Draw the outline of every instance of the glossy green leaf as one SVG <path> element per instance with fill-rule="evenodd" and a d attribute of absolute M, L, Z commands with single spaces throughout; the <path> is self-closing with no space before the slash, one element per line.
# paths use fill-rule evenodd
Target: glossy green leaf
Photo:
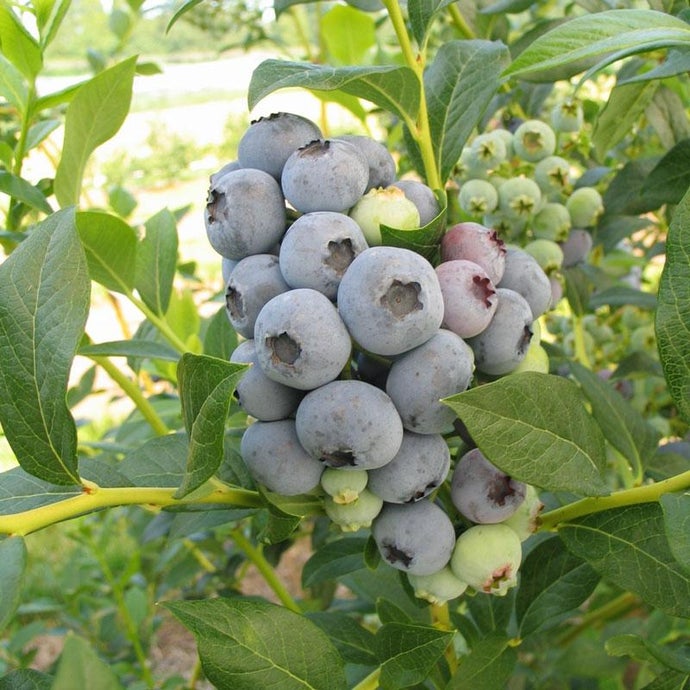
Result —
<path fill-rule="evenodd" d="M 11 8 L 10 3 L 0 3 L 0 46 L 5 57 L 32 83 L 42 68 L 43 64 L 42 52 L 39 45 L 23 24 L 21 20 Z"/>
<path fill-rule="evenodd" d="M 29 236 L 0 266 L 0 419 L 6 436 L 19 462 L 26 471 L 52 483 L 63 484 L 78 483 L 76 426 L 65 400 L 71 363 L 82 336 L 89 308 L 90 292 L 86 261 L 76 229 L 73 210 L 67 210 L 52 215 L 34 228 Z"/>
<path fill-rule="evenodd" d="M 280 606 L 257 600 L 216 598 L 203 601 L 169 602 L 163 605 L 195 635 L 205 675 L 218 690 L 254 690 L 271 687 L 283 690 L 345 690 L 346 684 L 343 662 L 333 644 L 322 630 L 306 618 Z"/>
<path fill-rule="evenodd" d="M 452 640 L 453 633 L 432 627 L 405 623 L 386 623 L 377 632 L 375 638 L 375 650 L 381 666 L 379 685 L 382 690 L 396 690 L 423 682 L 428 676 Z"/>
<path fill-rule="evenodd" d="M 161 316 L 165 314 L 169 305 L 177 263 L 178 241 L 176 221 L 174 215 L 164 208 L 145 222 L 145 234 L 137 248 L 136 257 L 135 286 L 145 304 L 156 314 Z"/>
<path fill-rule="evenodd" d="M 45 196 L 39 189 L 22 178 L 6 171 L 0 170 L 0 192 L 1 192 L 38 210 L 49 215 L 53 211 Z"/>
<path fill-rule="evenodd" d="M 629 135 L 634 126 L 653 98 L 659 84 L 655 81 L 618 85 L 612 90 L 604 107 L 597 117 L 592 135 L 592 141 L 599 161 L 605 160 L 607 153 Z"/>
<path fill-rule="evenodd" d="M 690 187 L 690 167 L 687 162 L 690 158 L 690 139 L 684 139 L 667 152 L 652 170 L 644 183 L 643 194 L 654 205 L 660 207 L 664 204 L 678 204 Z"/>
<path fill-rule="evenodd" d="M 559 69 L 559 79 L 580 73 L 594 61 L 598 69 L 626 56 L 659 49 L 690 46 L 690 26 L 681 20 L 667 14 L 651 10 L 624 9 L 593 13 L 574 18 L 539 37 L 517 57 L 505 71 L 505 75 L 523 78 L 537 78 L 544 81 L 551 81 L 551 70 Z M 564 67 L 571 67 L 564 72 Z"/>
<path fill-rule="evenodd" d="M 690 493 L 686 492 L 670 493 L 664 495 L 659 499 L 663 511 L 666 529 L 666 533 L 671 550 L 675 558 L 686 571 L 690 574 Z"/>
<path fill-rule="evenodd" d="M 7 99 L 8 103 L 14 105 L 20 113 L 24 113 L 28 107 L 29 91 L 28 86 L 20 70 L 11 63 L 5 56 L 0 53 L 0 95 Z"/>
<path fill-rule="evenodd" d="M 655 327 L 659 354 L 670 393 L 678 409 L 679 414 L 690 423 L 690 189 L 688 191 L 675 211 L 668 233 L 666 243 L 666 261 L 659 284 L 658 303 L 655 319 Z"/>
<path fill-rule="evenodd" d="M 433 19 L 438 12 L 452 3 L 453 0 L 408 0 L 408 14 L 413 37 L 420 47 L 425 45 L 426 38 Z"/>
<path fill-rule="evenodd" d="M 326 633 L 346 663 L 376 666 L 377 662 L 374 650 L 374 634 L 357 622 L 354 618 L 342 613 L 331 611 L 318 611 L 307 614 L 308 619 L 314 623 Z"/>
<path fill-rule="evenodd" d="M 367 541 L 367 537 L 351 537 L 336 540 L 328 543 L 317 550 L 304 564 L 302 572 L 302 587 L 310 587 L 325 581 L 336 579 L 343 575 L 365 567 L 364 558 L 364 551 Z"/>
<path fill-rule="evenodd" d="M 446 690 L 493 690 L 506 687 L 514 669 L 517 659 L 517 650 L 509 645 L 509 639 L 499 634 L 492 634 L 482 639 L 473 647 L 468 655 L 461 659 L 458 669 L 446 687 Z"/>
<path fill-rule="evenodd" d="M 585 561 L 569 552 L 559 538 L 553 537 L 542 542 L 529 552 L 520 568 L 520 584 L 516 599 L 516 613 L 521 637 L 556 627 L 565 619 L 573 615 L 576 609 L 591 595 L 600 579 L 599 575 Z"/>
<path fill-rule="evenodd" d="M 81 86 L 72 99 L 65 116 L 65 133 L 62 153 L 56 172 L 54 186 L 55 196 L 62 207 L 79 202 L 84 171 L 89 157 L 96 148 L 114 136 L 124 121 L 130 106 L 136 61 L 136 57 L 131 57 L 100 73 Z"/>
<path fill-rule="evenodd" d="M 179 353 L 166 345 L 152 341 L 145 340 L 131 339 L 132 340 L 112 341 L 83 345 L 78 349 L 78 354 L 88 357 L 97 357 L 101 356 L 112 357 L 127 357 L 153 359 L 176 362 L 179 360 Z"/>
<path fill-rule="evenodd" d="M 179 362 L 177 372 L 183 415 L 190 442 L 186 473 L 176 497 L 183 497 L 197 488 L 213 476 L 218 469 L 224 457 L 224 447 L 225 425 L 232 394 L 247 366 L 203 355 L 185 353 Z"/>
<path fill-rule="evenodd" d="M 322 39 L 333 64 L 338 65 L 354 65 L 367 63 L 367 54 L 376 44 L 375 22 L 371 16 L 347 5 L 334 5 L 320 17 L 320 23 Z"/>
<path fill-rule="evenodd" d="M 51 690 L 53 680 L 53 676 L 28 668 L 22 668 L 10 672 L 0 678 L 0 690 Z"/>
<path fill-rule="evenodd" d="M 642 476 L 643 468 L 656 449 L 660 435 L 658 431 L 648 423 L 641 413 L 628 402 L 609 384 L 589 369 L 575 362 L 570 362 L 570 369 L 582 388 L 592 407 L 592 413 L 608 441 L 628 460 L 636 476 Z"/>
<path fill-rule="evenodd" d="M 42 480 L 18 467 L 0 473 L 0 515 L 11 515 L 53 504 L 79 495 L 83 492 L 80 485 L 57 485 Z"/>
<path fill-rule="evenodd" d="M 323 90 L 328 91 L 338 89 L 349 94 L 369 101 L 399 116 L 409 122 L 413 122 L 418 115 L 421 85 L 414 72 L 408 67 L 391 65 L 371 66 L 334 67 L 298 62 L 269 59 L 262 62 L 253 72 L 248 91 L 248 106 L 251 110 L 265 97 L 281 88 L 298 87 L 314 90 Z"/>
<path fill-rule="evenodd" d="M 99 658 L 96 652 L 85 639 L 72 635 L 68 635 L 59 661 L 51 690 L 73 690 L 77 688 L 98 688 L 98 690 L 125 690 L 109 665 Z"/>
<path fill-rule="evenodd" d="M 86 253 L 91 279 L 99 283 L 110 290 L 122 293 L 129 293 L 134 288 L 137 245 L 137 237 L 134 229 L 117 216 L 98 211 L 89 211 L 76 213 L 76 222 L 82 244 Z"/>
<path fill-rule="evenodd" d="M 567 491 L 584 495 L 601 495 L 609 493 L 601 476 L 606 462 L 603 436 L 597 424 L 585 409 L 581 395 L 576 385 L 560 376 L 528 372 L 506 376 L 494 382 L 477 387 L 444 400 L 457 414 L 478 446 L 493 463 L 508 474 L 527 483 L 552 491 Z"/>
<path fill-rule="evenodd" d="M 4 630 L 12 618 L 19 604 L 27 561 L 27 550 L 23 537 L 14 536 L 0 540 L 0 631 Z"/>
<path fill-rule="evenodd" d="M 662 508 L 656 503 L 646 503 L 595 513 L 559 526 L 559 534 L 570 551 L 586 561 L 603 577 L 616 586 L 636 593 L 646 602 L 671 615 L 685 617 L 690 617 L 690 578 L 675 559 L 669 545 Z"/>
<path fill-rule="evenodd" d="M 503 43 L 480 40 L 459 40 L 444 43 L 425 72 L 424 79 L 431 136 L 437 165 L 442 181 L 447 180 L 458 161 L 465 143 L 481 118 L 499 86 L 501 72 L 508 62 L 509 55 L 507 47 Z"/>

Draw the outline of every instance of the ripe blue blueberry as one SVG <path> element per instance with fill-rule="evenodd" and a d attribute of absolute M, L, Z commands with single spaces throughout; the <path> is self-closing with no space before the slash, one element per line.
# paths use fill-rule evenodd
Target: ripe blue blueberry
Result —
<path fill-rule="evenodd" d="M 418 210 L 420 218 L 420 227 L 424 227 L 438 216 L 441 211 L 437 198 L 432 189 L 423 183 L 413 179 L 402 179 L 391 183 L 396 187 L 402 189 L 406 197 L 412 201 L 416 206 Z"/>
<path fill-rule="evenodd" d="M 550 308 L 551 304 L 551 286 L 548 277 L 535 258 L 524 250 L 516 247 L 512 247 L 507 250 L 504 275 L 498 285 L 499 288 L 508 288 L 522 295 L 530 306 L 533 321 Z"/>
<path fill-rule="evenodd" d="M 356 146 L 364 155 L 367 160 L 369 168 L 369 176 L 365 192 L 375 188 L 386 187 L 394 182 L 396 175 L 396 164 L 393 157 L 384 144 L 364 135 L 345 134 L 336 138 L 348 142 Z"/>

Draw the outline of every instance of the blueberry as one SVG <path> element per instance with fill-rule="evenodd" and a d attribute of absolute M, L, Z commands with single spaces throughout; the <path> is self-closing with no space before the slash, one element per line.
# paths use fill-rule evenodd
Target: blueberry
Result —
<path fill-rule="evenodd" d="M 260 484 L 274 492 L 286 496 L 296 495 L 308 492 L 317 487 L 324 467 L 302 448 L 297 437 L 294 420 L 283 420 L 269 422 L 256 422 L 247 427 L 242 437 L 240 448 L 241 455 L 252 477 Z"/>
<path fill-rule="evenodd" d="M 335 504 L 347 504 L 355 501 L 366 487 L 368 482 L 368 472 L 365 470 L 352 470 L 344 471 L 340 469 L 326 466 L 320 480 L 321 486 Z"/>
<path fill-rule="evenodd" d="M 309 392 L 300 403 L 295 416 L 298 436 L 307 452 L 326 466 L 343 469 L 368 470 L 383 466 L 392 460 L 400 448 L 403 436 L 403 426 L 394 404 L 386 393 L 367 383 L 354 380 L 336 380 Z"/>
<path fill-rule="evenodd" d="M 498 189 L 498 206 L 500 211 L 508 216 L 515 216 L 519 218 L 528 219 L 537 213 L 541 206 L 542 200 L 542 193 L 537 183 L 532 179 L 525 177 L 514 177 L 505 181 Z"/>
<path fill-rule="evenodd" d="M 531 162 L 537 162 L 545 158 L 554 154 L 556 147 L 556 138 L 555 133 L 551 127 L 546 123 L 540 120 L 530 119 L 521 123 L 515 131 L 513 137 L 514 150 L 516 155 L 526 161 Z"/>
<path fill-rule="evenodd" d="M 254 332 L 255 345 L 260 366 L 269 378 L 299 390 L 310 390 L 335 379 L 348 362 L 351 350 L 350 336 L 335 307 L 329 299 L 316 290 L 301 288 L 279 294 L 267 302 L 257 316 Z"/>
<path fill-rule="evenodd" d="M 566 241 L 559 243 L 563 253 L 563 267 L 570 267 L 586 261 L 593 246 L 593 239 L 590 232 L 581 228 L 574 228 L 569 231 Z"/>
<path fill-rule="evenodd" d="M 338 307 L 343 320 L 354 340 L 365 349 L 376 354 L 387 356 L 399 354 L 420 345 L 434 335 L 440 326 L 443 316 L 443 298 L 437 277 L 432 265 L 420 255 L 410 250 L 393 247 L 382 246 L 368 248 L 356 257 L 343 277 L 337 295 Z"/>
<path fill-rule="evenodd" d="M 370 527 L 373 521 L 381 511 L 383 504 L 381 498 L 364 488 L 356 499 L 347 503 L 338 503 L 328 496 L 324 500 L 324 509 L 328 517 L 345 532 L 351 532 Z"/>
<path fill-rule="evenodd" d="M 368 489 L 388 503 L 411 503 L 427 497 L 445 481 L 450 468 L 450 452 L 444 438 L 439 434 L 427 434 L 423 435 L 405 431 L 400 449 L 393 459 L 383 467 L 368 471 Z"/>
<path fill-rule="evenodd" d="M 562 157 L 553 155 L 542 159 L 535 165 L 534 172 L 534 178 L 542 191 L 546 195 L 562 194 L 567 188 L 570 181 L 570 163 Z"/>
<path fill-rule="evenodd" d="M 468 589 L 468 584 L 460 580 L 455 576 L 449 566 L 445 567 L 434 573 L 427 575 L 419 575 L 407 574 L 408 580 L 414 591 L 416 597 L 425 600 L 434 605 L 441 605 L 459 597 Z"/>
<path fill-rule="evenodd" d="M 475 448 L 465 453 L 458 459 L 452 475 L 451 484 L 451 498 L 454 505 L 463 516 L 474 523 L 489 524 L 501 522 L 513 514 L 525 499 L 526 485 L 510 477 L 494 466 L 479 449 Z"/>
<path fill-rule="evenodd" d="M 478 335 L 467 340 L 475 355 L 475 363 L 478 370 L 489 375 L 503 375 L 515 369 L 526 355 L 532 336 L 531 324 L 533 320 L 530 306 L 522 295 L 512 290 L 498 287 L 497 292 L 498 302 L 496 311 L 488 327 Z"/>
<path fill-rule="evenodd" d="M 546 202 L 540 209 L 532 219 L 532 229 L 535 238 L 544 239 L 560 242 L 566 239 L 572 225 L 570 214 L 564 204 L 556 202 Z"/>
<path fill-rule="evenodd" d="M 458 196 L 460 206 L 462 210 L 471 215 L 475 215 L 479 216 L 494 211 L 498 204 L 498 194 L 497 190 L 489 181 L 481 179 L 469 179 L 461 184 Z"/>
<path fill-rule="evenodd" d="M 460 535 L 455 546 L 450 563 L 450 567 L 455 576 L 477 591 L 500 596 L 506 595 L 509 590 L 517 585 L 517 574 L 522 558 L 521 540 L 509 526 L 499 523 L 498 524 L 474 525 Z"/>
<path fill-rule="evenodd" d="M 504 275 L 498 285 L 499 288 L 508 288 L 522 295 L 530 306 L 533 321 L 550 308 L 551 304 L 551 286 L 548 277 L 535 258 L 521 248 L 512 247 L 507 250 Z"/>
<path fill-rule="evenodd" d="M 238 159 L 241 167 L 261 169 L 280 181 L 284 165 L 290 155 L 297 149 L 322 137 L 321 131 L 315 123 L 304 117 L 293 113 L 279 112 L 253 121 L 244 133 L 238 144 Z"/>
<path fill-rule="evenodd" d="M 440 329 L 432 338 L 394 361 L 387 378 L 386 391 L 393 401 L 400 415 L 405 428 L 423 435 L 451 432 L 455 415 L 449 407 L 441 403 L 441 399 L 466 390 L 471 382 L 474 368 L 474 354 L 462 338 L 448 330 Z"/>
<path fill-rule="evenodd" d="M 268 254 L 259 254 L 246 257 L 238 262 L 231 274 L 226 285 L 225 296 L 227 316 L 235 331 L 244 337 L 250 339 L 254 337 L 254 325 L 259 312 L 268 301 L 277 295 L 287 291 L 289 287 L 282 275 L 279 264 L 278 257 Z"/>
<path fill-rule="evenodd" d="M 599 217 L 603 214 L 604 210 L 603 200 L 601 195 L 594 187 L 581 187 L 574 190 L 570 196 L 566 200 L 565 205 L 570 214 L 572 227 L 583 228 L 593 227 L 598 221 Z"/>
<path fill-rule="evenodd" d="M 332 211 L 346 213 L 359 199 L 365 192 L 369 176 L 369 166 L 365 157 L 357 147 L 350 143 L 338 140 L 317 140 L 296 150 L 286 161 L 281 179 L 281 184 L 285 197 L 295 209 L 303 213 L 315 211 Z"/>
<path fill-rule="evenodd" d="M 209 180 L 210 186 L 214 186 L 220 179 L 223 176 L 228 172 L 238 170 L 242 167 L 238 160 L 234 160 L 227 163 L 221 168 L 210 176 Z"/>
<path fill-rule="evenodd" d="M 584 120 L 583 110 L 581 104 L 577 101 L 571 99 L 562 101 L 554 106 L 551 112 L 551 121 L 554 129 L 560 132 L 579 132 L 582 128 Z"/>
<path fill-rule="evenodd" d="M 452 226 L 445 233 L 441 242 L 441 258 L 442 262 L 458 259 L 466 259 L 480 265 L 484 269 L 491 280 L 495 285 L 499 282 L 503 274 L 504 269 L 506 248 L 496 231 L 479 223 L 469 222 L 463 222 Z"/>
<path fill-rule="evenodd" d="M 271 249 L 283 236 L 286 226 L 286 211 L 285 202 L 280 187 L 274 178 L 262 171 L 251 169 L 241 169 L 226 173 L 211 186 L 205 211 L 205 224 L 209 242 L 215 251 L 227 259 L 238 260 L 250 255 L 264 253 Z"/>
<path fill-rule="evenodd" d="M 455 545 L 455 533 L 451 520 L 442 508 L 427 499 L 408 504 L 385 504 L 372 526 L 372 534 L 383 560 L 396 569 L 416 575 L 427 575 L 437 572 L 448 564 Z"/>
<path fill-rule="evenodd" d="M 227 283 L 233 270 L 239 262 L 238 260 L 233 260 L 222 257 L 221 262 L 221 273 L 224 286 L 228 284 Z"/>
<path fill-rule="evenodd" d="M 393 157 L 385 145 L 368 136 L 347 134 L 336 137 L 337 139 L 345 141 L 354 145 L 362 152 L 367 160 L 369 168 L 368 181 L 365 192 L 375 188 L 386 187 L 392 184 L 396 177 L 396 164 Z"/>
<path fill-rule="evenodd" d="M 515 512 L 502 523 L 515 531 L 519 538 L 523 541 L 537 531 L 539 516 L 544 507 L 537 490 L 534 486 L 527 484 L 526 489 L 525 498 Z"/>
<path fill-rule="evenodd" d="M 531 241 L 526 244 L 523 249 L 535 259 L 547 276 L 559 271 L 563 264 L 564 257 L 563 252 L 560 246 L 556 241 L 540 238 Z"/>
<path fill-rule="evenodd" d="M 330 299 L 335 299 L 340 281 L 346 270 L 357 255 L 367 248 L 367 242 L 358 224 L 347 215 L 334 212 L 324 211 L 304 214 L 291 225 L 284 237 L 280 249 L 280 269 L 286 282 L 293 288 L 311 288 L 319 291 Z"/>
<path fill-rule="evenodd" d="M 437 217 L 441 211 L 438 200 L 432 189 L 422 182 L 412 179 L 402 179 L 391 183 L 396 187 L 402 189 L 406 197 L 412 201 L 416 206 L 418 210 L 420 218 L 419 223 L 421 227 L 425 226 Z"/>
<path fill-rule="evenodd" d="M 443 326 L 452 331 L 462 338 L 474 337 L 487 327 L 495 311 L 497 303 L 496 288 L 484 269 L 475 262 L 464 259 L 456 259 L 440 263 L 435 269 L 439 280 L 444 301 L 444 309 Z"/>
<path fill-rule="evenodd" d="M 484 168 L 489 169 L 495 168 L 507 158 L 507 153 L 506 144 L 502 135 L 497 135 L 494 131 L 480 134 L 474 138 L 470 146 L 471 154 L 476 164 Z"/>
<path fill-rule="evenodd" d="M 415 204 L 407 198 L 403 190 L 395 186 L 391 186 L 384 188 L 373 188 L 360 198 L 350 210 L 349 215 L 360 226 L 369 245 L 382 245 L 381 225 L 402 230 L 408 230 L 420 227 L 420 217 L 419 212 Z"/>

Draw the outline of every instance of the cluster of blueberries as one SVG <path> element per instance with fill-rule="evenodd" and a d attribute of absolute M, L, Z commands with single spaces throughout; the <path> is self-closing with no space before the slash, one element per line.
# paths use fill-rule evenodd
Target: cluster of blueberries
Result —
<path fill-rule="evenodd" d="M 443 234 L 438 265 L 409 249 L 382 245 L 380 225 L 403 229 L 423 227 L 441 213 L 434 191 L 417 180 L 396 180 L 396 163 L 386 147 L 367 136 L 351 135 L 325 139 L 316 124 L 297 114 L 279 113 L 253 121 L 240 140 L 237 159 L 212 176 L 204 218 L 209 242 L 222 257 L 227 316 L 241 339 L 230 361 L 251 364 L 235 391 L 240 405 L 252 419 L 241 439 L 241 455 L 256 483 L 284 497 L 319 491 L 327 516 L 345 532 L 370 528 L 383 560 L 406 574 L 417 595 L 436 603 L 456 598 L 467 588 L 502 595 L 515 585 L 523 540 L 532 533 L 541 504 L 535 489 L 502 473 L 476 447 L 453 460 L 445 435 L 455 433 L 456 415 L 440 400 L 466 390 L 477 377 L 488 379 L 527 369 L 548 371 L 548 357 L 540 344 L 537 318 L 554 304 L 553 284 L 537 259 L 524 249 L 506 245 L 494 229 L 476 221 L 459 222 Z M 447 479 L 454 510 L 453 517 L 434 498 Z"/>

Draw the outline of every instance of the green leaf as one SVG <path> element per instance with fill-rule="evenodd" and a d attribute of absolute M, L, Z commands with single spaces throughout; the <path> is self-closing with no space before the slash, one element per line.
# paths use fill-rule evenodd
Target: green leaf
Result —
<path fill-rule="evenodd" d="M 337 65 L 348 65 L 367 64 L 366 54 L 376 45 L 375 23 L 372 17 L 354 8 L 344 5 L 335 5 L 321 16 L 320 21 L 321 36 L 332 62 Z"/>
<path fill-rule="evenodd" d="M 0 53 L 0 95 L 6 98 L 8 102 L 16 107 L 20 114 L 25 113 L 28 106 L 29 90 L 22 74 L 5 56 Z"/>
<path fill-rule="evenodd" d="M 461 660 L 458 669 L 447 686 L 445 690 L 493 690 L 507 686 L 517 661 L 517 650 L 509 645 L 509 639 L 499 634 L 492 634 L 482 639 L 474 646 L 469 654 Z"/>
<path fill-rule="evenodd" d="M 128 294 L 134 288 L 137 247 L 137 238 L 135 230 L 117 216 L 98 211 L 89 211 L 76 213 L 76 222 L 80 237 L 86 253 L 91 279 L 99 283 L 111 291 Z"/>
<path fill-rule="evenodd" d="M 504 377 L 494 382 L 477 387 L 443 400 L 455 411 L 482 452 L 497 466 L 508 474 L 522 481 L 550 491 L 566 491 L 586 495 L 603 495 L 609 492 L 601 478 L 606 462 L 603 436 L 597 424 L 585 409 L 580 392 L 575 384 L 559 376 L 529 372 Z"/>
<path fill-rule="evenodd" d="M 237 334 L 232 327 L 228 318 L 225 306 L 221 306 L 209 320 L 203 339 L 204 349 L 204 354 L 222 359 L 229 360 L 231 355 L 238 343 Z"/>
<path fill-rule="evenodd" d="M 378 630 L 375 637 L 375 650 L 381 666 L 379 685 L 384 690 L 396 690 L 423 682 L 429 674 L 452 640 L 454 633 L 427 626 L 403 623 L 386 623 Z"/>
<path fill-rule="evenodd" d="M 453 3 L 453 0 L 410 0 L 408 3 L 408 14 L 413 36 L 415 40 L 420 47 L 424 45 L 426 40 L 428 30 L 435 15 L 442 9 Z"/>
<path fill-rule="evenodd" d="M 302 575 L 302 587 L 310 587 L 325 581 L 336 579 L 344 574 L 352 572 L 365 567 L 363 554 L 368 539 L 364 536 L 338 539 L 328 543 L 316 551 L 303 566 Z"/>
<path fill-rule="evenodd" d="M 63 484 L 78 484 L 76 426 L 65 400 L 71 363 L 82 336 L 89 308 L 90 290 L 86 262 L 76 229 L 72 209 L 53 214 L 34 228 L 29 236 L 0 266 L 0 420 L 6 436 L 20 464 L 26 471 L 52 483 Z"/>
<path fill-rule="evenodd" d="M 617 285 L 596 292 L 590 296 L 588 303 L 589 309 L 596 309 L 602 306 L 608 306 L 617 307 L 631 305 L 652 311 L 656 308 L 657 302 L 656 295 L 629 287 L 622 285 Z"/>
<path fill-rule="evenodd" d="M 604 578 L 619 587 L 636 593 L 646 602 L 671 615 L 685 617 L 690 617 L 690 580 L 673 556 L 666 534 L 664 517 L 660 505 L 656 503 L 646 503 L 595 513 L 559 526 L 559 534 L 571 552 L 587 561 Z"/>
<path fill-rule="evenodd" d="M 8 673 L 0 679 L 0 690 L 51 690 L 54 677 L 30 668 L 23 668 Z"/>
<path fill-rule="evenodd" d="M 660 358 L 670 393 L 678 409 L 679 414 L 686 422 L 690 422 L 690 190 L 688 190 L 674 214 L 666 239 L 666 260 L 659 284 L 658 303 L 655 319 L 655 330 Z"/>
<path fill-rule="evenodd" d="M 12 10 L 9 4 L 0 3 L 0 46 L 5 57 L 33 84 L 43 65 L 43 60 L 41 50 L 37 42 L 24 26 L 20 19 Z"/>
<path fill-rule="evenodd" d="M 682 493 L 669 493 L 662 496 L 660 502 L 664 515 L 667 536 L 670 548 L 675 558 L 681 566 L 685 568 L 686 572 L 690 573 L 690 493 L 684 492 Z"/>
<path fill-rule="evenodd" d="M 110 666 L 98 657 L 95 651 L 85 639 L 69 634 L 66 639 L 51 690 L 74 690 L 74 688 L 98 688 L 98 690 L 124 690 Z"/>
<path fill-rule="evenodd" d="M 508 49 L 503 43 L 480 40 L 458 40 L 444 43 L 425 72 L 424 79 L 432 143 L 436 156 L 437 165 L 442 181 L 446 181 L 457 163 L 467 139 L 483 115 L 500 84 L 500 75 L 509 58 Z"/>
<path fill-rule="evenodd" d="M 152 341 L 133 339 L 132 340 L 112 341 L 82 345 L 77 354 L 88 357 L 97 357 L 101 356 L 112 357 L 129 357 L 147 359 L 157 359 L 175 362 L 179 361 L 179 353 L 166 345 Z"/>
<path fill-rule="evenodd" d="M 628 656 L 643 661 L 659 662 L 666 667 L 684 674 L 690 673 L 690 656 L 684 648 L 674 649 L 669 645 L 659 645 L 636 634 L 621 634 L 608 639 L 606 643 L 606 653 L 616 656 Z"/>
<path fill-rule="evenodd" d="M 541 542 L 526 557 L 520 569 L 521 577 L 516 599 L 516 612 L 521 637 L 551 629 L 574 614 L 575 610 L 591 595 L 600 578 L 588 563 L 567 551 L 560 538 L 554 537 Z"/>
<path fill-rule="evenodd" d="M 165 314 L 169 306 L 177 262 L 178 240 L 175 216 L 167 209 L 163 209 L 145 222 L 145 234 L 138 247 L 136 257 L 135 286 L 145 304 L 156 314 L 161 316 Z"/>
<path fill-rule="evenodd" d="M 181 5 L 174 13 L 167 25 L 166 30 L 166 35 L 178 20 L 185 14 L 204 1 L 202 0 L 187 0 L 181 4 Z"/>
<path fill-rule="evenodd" d="M 403 66 L 387 65 L 377 66 L 333 67 L 300 62 L 294 62 L 269 59 L 262 62 L 253 72 L 248 91 L 248 105 L 251 110 L 264 98 L 278 89 L 292 87 L 301 87 L 309 89 L 330 91 L 338 89 L 344 92 L 367 100 L 399 116 L 407 122 L 414 122 L 418 114 L 420 99 L 420 83 L 412 69 Z"/>
<path fill-rule="evenodd" d="M 307 613 L 307 617 L 327 634 L 346 663 L 374 666 L 378 665 L 374 650 L 374 635 L 351 617 L 342 613 L 330 611 L 320 611 Z"/>
<path fill-rule="evenodd" d="M 641 82 L 630 84 L 618 85 L 612 90 L 604 107 L 597 117 L 592 135 L 592 141 L 599 161 L 603 161 L 609 151 L 629 135 L 634 126 L 653 98 L 658 86 L 658 82 Z"/>
<path fill-rule="evenodd" d="M 42 192 L 37 188 L 22 178 L 5 171 L 0 170 L 0 191 L 15 199 L 24 203 L 31 207 L 49 215 L 53 210 Z"/>
<path fill-rule="evenodd" d="M 183 433 L 177 433 L 153 438 L 126 455 L 118 465 L 119 472 L 130 480 L 134 486 L 149 487 L 173 487 L 178 486 L 182 480 L 188 452 L 188 443 L 187 436 Z"/>
<path fill-rule="evenodd" d="M 690 675 L 670 670 L 663 672 L 652 681 L 644 686 L 644 690 L 688 690 L 690 679 Z"/>
<path fill-rule="evenodd" d="M 690 139 L 685 139 L 674 146 L 657 164 L 646 179 L 643 186 L 644 198 L 657 207 L 667 204 L 678 204 L 690 187 L 690 168 L 687 163 L 690 158 Z"/>
<path fill-rule="evenodd" d="M 18 467 L 0 473 L 0 515 L 12 515 L 49 505 L 80 495 L 83 487 L 74 484 L 70 485 L 57 485 L 44 481 Z"/>
<path fill-rule="evenodd" d="M 26 143 L 26 150 L 28 151 L 39 145 L 54 131 L 62 125 L 61 121 L 57 119 L 45 119 L 31 126 L 28 131 Z"/>
<path fill-rule="evenodd" d="M 55 195 L 62 207 L 79 202 L 83 176 L 87 161 L 94 150 L 100 145 L 112 137 L 120 128 L 129 110 L 136 62 L 136 56 L 127 59 L 100 73 L 80 87 L 68 107 L 65 118 L 65 132 L 62 153 L 56 172 L 54 186 Z"/>
<path fill-rule="evenodd" d="M 597 69 L 629 55 L 665 48 L 690 47 L 690 26 L 681 20 L 664 13 L 650 10 L 625 9 L 600 12 L 574 18 L 539 37 L 519 55 L 505 71 L 504 75 L 550 82 L 551 71 L 559 69 L 559 78 L 566 78 L 579 73 L 595 62 Z"/>
<path fill-rule="evenodd" d="M 610 385 L 590 370 L 575 362 L 571 362 L 569 366 L 573 374 L 580 384 L 592 407 L 592 413 L 607 439 L 629 462 L 636 476 L 642 476 L 642 469 L 653 454 L 658 444 L 660 433 L 647 422 L 645 418 Z"/>
<path fill-rule="evenodd" d="M 273 687 L 282 690 L 345 690 L 346 683 L 342 659 L 325 633 L 306 618 L 280 606 L 257 600 L 216 598 L 204 601 L 170 602 L 164 604 L 181 623 L 191 630 L 196 639 L 205 675 L 218 690 L 254 690 Z"/>
<path fill-rule="evenodd" d="M 690 138 L 690 121 L 687 116 L 684 100 L 677 92 L 661 83 L 656 92 L 653 100 L 645 111 L 646 118 L 659 137 L 660 142 L 665 149 L 669 150 L 684 139 Z M 688 60 L 688 69 L 690 69 L 690 60 Z M 687 55 L 690 57 L 690 50 Z"/>
<path fill-rule="evenodd" d="M 4 630 L 12 618 L 19 604 L 21 595 L 27 561 L 27 550 L 23 537 L 16 536 L 0 540 L 0 581 L 1 585 L 0 590 L 0 631 Z"/>
<path fill-rule="evenodd" d="M 190 443 L 186 474 L 176 496 L 180 498 L 195 490 L 211 477 L 219 467 L 224 457 L 224 445 L 225 425 L 232 394 L 248 365 L 232 363 L 212 357 L 185 353 L 179 362 L 177 372 L 183 414 Z"/>
<path fill-rule="evenodd" d="M 33 0 L 33 4 L 40 36 L 40 42 L 43 49 L 45 50 L 55 37 L 67 12 L 71 5 L 71 0 Z"/>
<path fill-rule="evenodd" d="M 681 48 L 669 50 L 665 60 L 653 68 L 620 81 L 620 83 L 631 83 L 636 81 L 659 80 L 685 73 L 690 70 L 690 50 Z"/>
<path fill-rule="evenodd" d="M 259 514 L 261 520 L 254 520 L 259 527 L 258 536 L 259 541 L 266 544 L 277 544 L 282 542 L 289 538 L 299 526 L 303 518 L 282 511 L 279 507 L 274 504 L 269 502 L 266 507 L 266 509 Z"/>

